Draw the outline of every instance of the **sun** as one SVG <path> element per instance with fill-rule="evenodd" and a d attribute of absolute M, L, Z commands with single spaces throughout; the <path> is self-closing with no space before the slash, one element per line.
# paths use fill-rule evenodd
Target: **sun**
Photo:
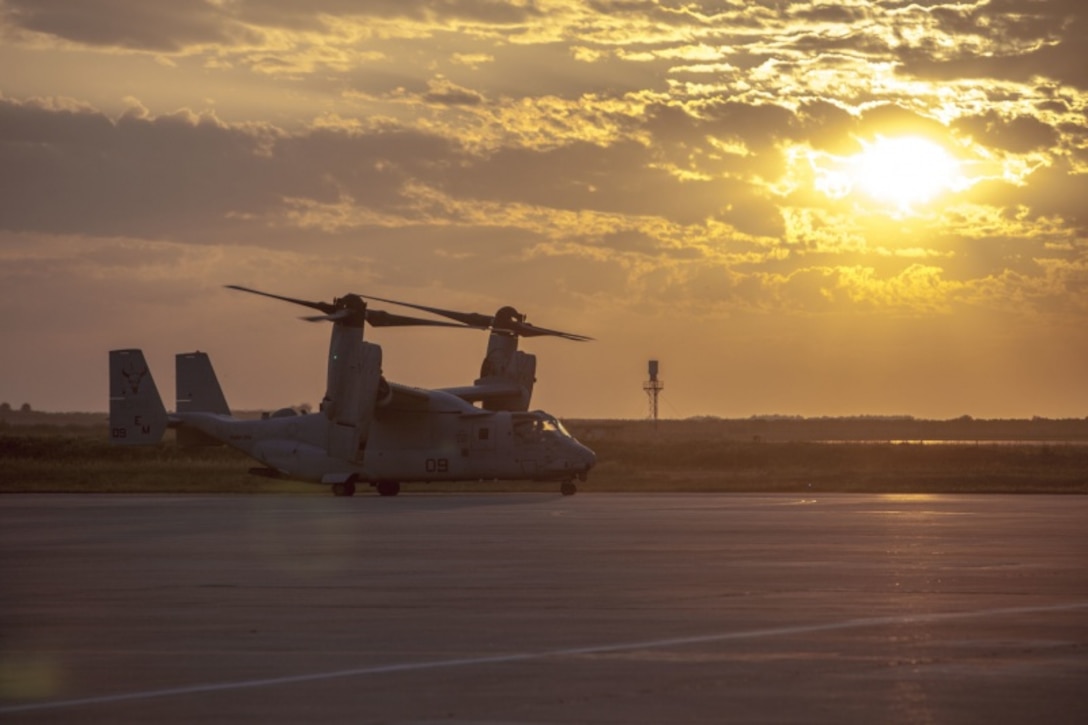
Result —
<path fill-rule="evenodd" d="M 874 142 L 863 142 L 864 150 L 852 158 L 849 171 L 857 189 L 875 200 L 895 206 L 899 210 L 907 211 L 919 204 L 929 202 L 940 193 L 961 187 L 962 177 L 958 161 L 937 143 L 918 136 L 887 138 L 878 136 Z"/>
<path fill-rule="evenodd" d="M 894 214 L 912 213 L 918 206 L 931 201 L 944 192 L 966 188 L 967 184 L 962 172 L 960 162 L 937 143 L 921 136 L 906 136 L 890 137 L 878 136 L 872 141 L 862 140 L 862 151 L 852 156 L 812 159 L 817 176 L 816 187 L 832 198 L 839 198 L 854 194 L 862 195 L 883 206 L 890 207 Z"/>

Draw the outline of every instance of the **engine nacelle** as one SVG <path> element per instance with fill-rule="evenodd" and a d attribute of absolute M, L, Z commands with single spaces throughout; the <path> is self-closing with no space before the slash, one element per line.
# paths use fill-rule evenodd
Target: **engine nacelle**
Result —
<path fill-rule="evenodd" d="M 392 387 L 382 375 L 379 379 L 376 396 L 375 407 L 385 407 L 393 400 L 393 391 Z"/>

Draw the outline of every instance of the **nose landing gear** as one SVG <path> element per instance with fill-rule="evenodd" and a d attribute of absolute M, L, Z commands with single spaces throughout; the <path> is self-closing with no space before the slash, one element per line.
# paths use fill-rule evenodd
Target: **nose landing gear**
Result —
<path fill-rule="evenodd" d="M 574 495 L 577 491 L 577 486 L 571 481 L 565 481 L 561 484 L 560 491 L 563 496 L 570 496 Z"/>

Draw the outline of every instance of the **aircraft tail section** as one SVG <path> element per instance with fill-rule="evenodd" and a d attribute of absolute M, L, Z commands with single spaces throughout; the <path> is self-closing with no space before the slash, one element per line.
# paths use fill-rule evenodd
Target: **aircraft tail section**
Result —
<path fill-rule="evenodd" d="M 205 412 L 225 415 L 229 415 L 230 411 L 208 355 L 202 352 L 176 354 L 176 403 L 178 412 Z"/>
<path fill-rule="evenodd" d="M 111 441 L 115 444 L 128 445 L 155 444 L 160 440 L 167 426 L 168 420 L 166 411 L 142 351 L 138 349 L 122 349 L 109 352 L 110 428 Z"/>
<path fill-rule="evenodd" d="M 180 353 L 176 355 L 176 408 L 178 413 L 197 412 L 230 415 L 230 411 L 208 355 L 198 351 L 190 353 Z M 177 430 L 177 444 L 184 448 L 223 445 L 221 441 L 191 426 L 182 425 Z"/>

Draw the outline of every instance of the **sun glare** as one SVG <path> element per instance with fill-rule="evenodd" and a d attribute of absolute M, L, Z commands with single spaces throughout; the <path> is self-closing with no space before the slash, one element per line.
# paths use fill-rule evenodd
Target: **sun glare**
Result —
<path fill-rule="evenodd" d="M 959 173 L 958 164 L 945 150 L 935 143 L 919 137 L 901 137 L 897 138 L 879 138 L 865 149 L 856 159 L 855 178 L 860 189 L 877 200 L 894 204 L 900 208 L 909 208 L 915 204 L 927 202 L 941 192 L 954 186 Z"/>
<path fill-rule="evenodd" d="M 863 150 L 856 155 L 838 160 L 832 169 L 821 163 L 818 172 L 817 188 L 834 198 L 857 192 L 881 204 L 892 207 L 897 213 L 909 213 L 918 205 L 929 202 L 943 192 L 965 188 L 966 184 L 958 161 L 937 143 L 919 136 L 887 137 L 878 136 L 873 142 L 863 141 Z"/>

